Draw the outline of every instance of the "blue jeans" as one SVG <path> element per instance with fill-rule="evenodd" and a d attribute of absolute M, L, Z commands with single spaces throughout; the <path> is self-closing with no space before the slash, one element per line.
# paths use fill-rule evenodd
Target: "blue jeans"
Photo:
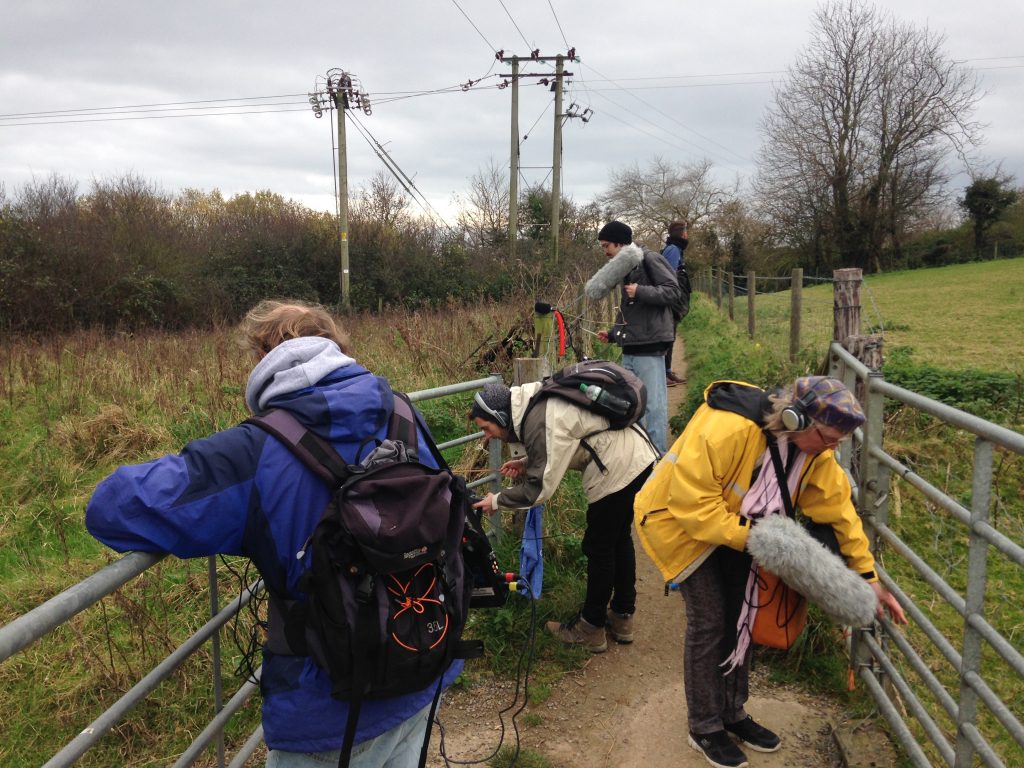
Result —
<path fill-rule="evenodd" d="M 375 738 L 355 745 L 352 751 L 350 764 L 351 768 L 414 768 L 418 767 L 430 706 L 429 704 L 413 716 Z M 273 750 L 268 753 L 266 768 L 321 768 L 338 765 L 340 754 L 339 750 L 314 753 L 301 753 Z"/>
<path fill-rule="evenodd" d="M 667 382 L 664 355 L 632 355 L 623 353 L 622 358 L 622 365 L 636 374 L 643 382 L 647 390 L 647 409 L 641 420 L 653 443 L 663 455 L 667 451 L 668 422 Z"/>

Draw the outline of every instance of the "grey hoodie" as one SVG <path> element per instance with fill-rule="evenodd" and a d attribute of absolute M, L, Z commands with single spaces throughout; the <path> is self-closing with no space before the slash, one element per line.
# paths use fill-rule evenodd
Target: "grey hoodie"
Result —
<path fill-rule="evenodd" d="M 259 414 L 265 410 L 270 400 L 277 396 L 290 393 L 314 385 L 328 374 L 344 366 L 355 363 L 354 359 L 344 354 L 334 341 L 320 337 L 300 337 L 283 342 L 270 351 L 252 370 L 247 383 L 245 395 L 246 404 L 252 413 Z"/>

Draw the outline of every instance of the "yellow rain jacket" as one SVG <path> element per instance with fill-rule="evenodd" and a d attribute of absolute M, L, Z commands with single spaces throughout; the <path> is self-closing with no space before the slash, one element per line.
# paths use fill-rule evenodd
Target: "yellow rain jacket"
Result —
<path fill-rule="evenodd" d="M 759 398 L 763 391 L 743 382 L 714 382 L 704 391 L 705 400 L 667 454 L 661 459 L 634 501 L 635 525 L 639 539 L 666 581 L 681 582 L 697 569 L 716 546 L 724 545 L 743 551 L 750 528 L 747 520 L 739 515 L 742 499 L 756 476 L 754 471 L 768 444 L 760 426 L 745 415 L 708 406 L 708 396 L 715 387 L 726 385 L 754 390 Z M 815 522 L 831 525 L 849 567 L 870 581 L 877 580 L 868 540 L 852 502 L 850 482 L 831 449 L 807 459 L 793 505 L 798 511 Z"/>

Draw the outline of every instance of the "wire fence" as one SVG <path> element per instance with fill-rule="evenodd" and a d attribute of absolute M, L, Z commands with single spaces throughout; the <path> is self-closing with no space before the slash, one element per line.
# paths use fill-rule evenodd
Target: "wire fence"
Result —
<path fill-rule="evenodd" d="M 812 358 L 819 355 L 836 336 L 834 278 L 803 275 L 803 269 L 794 269 L 790 276 L 781 277 L 758 275 L 753 271 L 741 274 L 714 267 L 698 270 L 693 279 L 694 290 L 704 294 L 714 301 L 718 308 L 740 327 L 745 329 L 750 338 L 778 355 L 792 360 Z M 861 291 L 865 306 L 858 306 L 867 333 L 882 333 L 885 327 L 871 291 L 862 282 Z"/>

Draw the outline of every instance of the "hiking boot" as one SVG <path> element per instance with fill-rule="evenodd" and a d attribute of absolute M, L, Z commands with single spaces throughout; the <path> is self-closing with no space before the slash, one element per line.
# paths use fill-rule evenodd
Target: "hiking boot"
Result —
<path fill-rule="evenodd" d="M 668 370 L 666 374 L 667 385 L 670 387 L 685 383 L 685 379 L 681 378 L 674 371 Z"/>
<path fill-rule="evenodd" d="M 688 743 L 694 749 L 703 754 L 708 763 L 717 768 L 746 768 L 749 764 L 744 753 L 733 743 L 726 731 L 722 730 L 707 734 L 698 735 L 690 732 L 688 736 Z"/>
<path fill-rule="evenodd" d="M 733 724 L 725 724 L 725 729 L 738 738 L 751 748 L 760 752 L 773 752 L 779 749 L 781 745 L 781 741 L 778 735 L 757 723 L 748 715 L 745 719 Z"/>
<path fill-rule="evenodd" d="M 554 621 L 546 622 L 547 631 L 563 642 L 569 644 L 581 644 L 594 653 L 599 653 L 607 650 L 607 642 L 604 626 L 595 626 L 586 621 L 581 614 L 577 614 L 567 622 L 561 623 Z"/>
<path fill-rule="evenodd" d="M 619 613 L 611 609 L 607 611 L 606 625 L 613 639 L 620 644 L 628 644 L 633 642 L 633 614 Z"/>

